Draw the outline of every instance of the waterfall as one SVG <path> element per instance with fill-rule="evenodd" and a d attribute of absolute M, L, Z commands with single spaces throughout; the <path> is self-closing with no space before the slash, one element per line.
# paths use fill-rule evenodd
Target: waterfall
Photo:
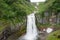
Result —
<path fill-rule="evenodd" d="M 38 33 L 37 34 L 37 30 L 35 22 L 35 16 L 33 12 L 32 14 L 31 14 L 27 16 L 27 31 L 25 37 L 26 40 L 35 40 Z"/>
<path fill-rule="evenodd" d="M 18 39 L 19 40 L 36 40 L 37 38 L 38 33 L 37 30 L 35 22 L 35 13 L 37 12 L 33 11 L 35 12 L 27 16 L 27 25 L 26 34 Z"/>

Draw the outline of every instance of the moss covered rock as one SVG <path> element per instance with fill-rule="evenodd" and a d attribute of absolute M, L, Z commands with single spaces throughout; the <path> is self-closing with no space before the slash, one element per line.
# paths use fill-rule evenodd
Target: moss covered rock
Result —
<path fill-rule="evenodd" d="M 60 30 L 56 31 L 50 34 L 46 40 L 60 40 Z"/>

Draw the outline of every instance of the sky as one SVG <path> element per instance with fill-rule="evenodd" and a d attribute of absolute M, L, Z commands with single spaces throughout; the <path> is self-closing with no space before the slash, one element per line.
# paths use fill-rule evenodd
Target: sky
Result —
<path fill-rule="evenodd" d="M 32 2 L 44 2 L 46 0 L 29 0 Z"/>

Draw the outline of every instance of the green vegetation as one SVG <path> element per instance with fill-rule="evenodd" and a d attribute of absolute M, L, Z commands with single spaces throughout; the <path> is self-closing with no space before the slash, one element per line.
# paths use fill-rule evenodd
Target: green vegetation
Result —
<path fill-rule="evenodd" d="M 8 23 L 7 20 L 3 19 L 1 19 L 0 22 L 0 32 L 4 30 L 4 29 L 10 25 L 9 21 Z"/>
<path fill-rule="evenodd" d="M 9 37 L 7 40 L 15 40 L 19 38 L 21 35 L 22 37 L 22 33 L 24 35 L 26 31 L 26 29 L 25 25 L 20 26 L 23 28 L 20 28 L 20 30 L 14 33 L 10 36 Z"/>
<path fill-rule="evenodd" d="M 57 1 L 55 0 L 46 0 L 46 2 L 42 3 L 39 4 L 39 13 L 42 13 L 46 11 L 47 10 L 49 10 L 47 9 L 53 5 L 53 2 Z"/>
<path fill-rule="evenodd" d="M 59 5 L 60 4 L 60 1 L 59 0 L 46 0 L 46 2 L 43 3 L 42 1 L 41 3 L 39 4 L 39 6 L 38 6 L 38 13 L 36 14 L 36 16 L 39 16 L 37 17 L 38 19 L 37 20 L 39 19 L 39 20 L 42 19 L 42 20 L 45 20 L 43 18 L 46 18 L 47 21 L 47 20 L 49 25 L 47 25 L 47 26 L 51 26 L 49 20 L 51 18 L 52 19 L 52 14 L 53 16 L 56 16 L 56 21 L 58 17 L 59 16 L 60 19 L 60 16 L 59 13 L 60 13 L 60 5 Z M 48 13 L 48 16 L 46 16 L 43 14 L 46 12 Z M 46 26 L 46 24 L 41 24 L 43 26 L 43 25 Z M 59 26 L 58 24 L 56 24 L 56 27 L 57 25 Z M 40 25 L 39 23 L 37 25 Z M 44 22 L 42 21 L 42 23 Z M 53 14 L 53 13 L 55 13 Z M 56 22 L 57 23 L 57 22 Z"/>
<path fill-rule="evenodd" d="M 40 3 L 38 7 L 38 12 L 41 16 L 44 12 L 49 11 L 49 15 L 50 14 L 53 12 L 57 15 L 60 11 L 60 4 L 59 6 L 60 2 L 59 0 L 45 0 L 47 1 L 43 3 L 43 2 Z"/>
<path fill-rule="evenodd" d="M 50 34 L 47 38 L 47 40 L 60 40 L 60 30 L 59 30 L 57 31 L 56 31 Z"/>
<path fill-rule="evenodd" d="M 25 26 L 26 26 L 26 19 L 27 19 L 27 15 L 28 15 L 33 12 L 34 10 L 37 10 L 34 8 L 34 5 L 29 0 L 0 0 L 0 32 L 3 31 L 6 27 L 11 27 L 11 26 L 13 27 L 14 26 L 14 27 L 18 27 L 16 25 L 20 23 L 20 24 L 23 24 L 23 25 L 21 25 L 21 29 L 18 30 L 19 30 L 13 33 L 11 36 L 9 36 L 9 38 L 8 38 L 10 40 L 10 38 L 12 38 L 14 36 L 16 37 L 16 39 L 26 32 L 26 27 Z M 59 17 L 60 18 L 60 16 L 58 16 L 60 12 L 60 0 L 46 0 L 46 2 L 43 3 L 41 2 L 41 3 L 40 2 L 38 7 L 38 13 L 36 13 L 36 15 L 37 17 L 36 18 L 38 22 L 35 23 L 37 24 L 37 27 L 41 29 L 41 28 L 47 28 L 47 27 L 51 27 L 52 26 L 52 28 L 57 28 L 57 29 L 60 29 L 60 23 L 59 24 L 56 23 L 56 25 L 54 24 L 54 25 L 52 25 L 53 23 L 51 25 L 49 19 L 54 19 L 52 18 L 52 15 L 54 13 L 54 16 L 56 16 L 56 19 L 57 19 L 57 17 Z M 60 33 L 60 30 L 59 31 L 54 32 L 48 36 L 47 40 L 60 40 L 60 34 L 59 34 Z M 47 16 L 44 15 L 45 12 L 48 12 L 50 14 Z M 44 18 L 48 21 L 46 23 L 43 23 Z M 39 23 L 41 18 L 42 19 L 42 23 Z M 23 23 L 24 23 L 24 24 Z M 19 26 L 20 27 L 20 26 Z M 15 30 L 14 30 L 15 31 Z"/>
<path fill-rule="evenodd" d="M 9 0 L 0 0 L 0 19 L 12 20 L 15 19 L 13 20 L 17 19 L 15 20 L 20 19 L 18 20 L 22 19 L 20 20 L 24 19 L 24 18 L 26 15 L 31 13 L 32 11 L 33 9 L 34 11 L 34 8 L 31 3 L 24 0 L 11 0 L 13 1 Z"/>
<path fill-rule="evenodd" d="M 51 27 L 51 24 L 47 23 L 43 24 L 39 23 L 37 24 L 38 28 L 46 28 Z"/>
<path fill-rule="evenodd" d="M 16 23 L 22 23 L 25 22 L 26 19 L 26 17 L 28 14 L 32 13 L 35 8 L 34 8 L 34 6 L 28 1 L 27 0 L 0 0 L 0 23 L 1 23 L 1 25 L 0 25 L 0 30 L 2 30 L 5 27 L 5 25 L 7 25 L 6 23 L 8 23 L 10 27 L 10 23 L 12 23 L 14 26 Z M 5 24 L 5 25 L 2 24 Z M 3 25 L 3 26 L 2 25 Z"/>
<path fill-rule="evenodd" d="M 60 23 L 53 26 L 56 28 L 60 28 Z"/>
<path fill-rule="evenodd" d="M 55 12 L 60 12 L 60 7 L 59 3 L 60 5 L 60 0 L 56 0 L 56 1 L 52 3 L 54 4 L 50 7 L 51 11 L 55 11 L 53 12 L 57 11 Z"/>

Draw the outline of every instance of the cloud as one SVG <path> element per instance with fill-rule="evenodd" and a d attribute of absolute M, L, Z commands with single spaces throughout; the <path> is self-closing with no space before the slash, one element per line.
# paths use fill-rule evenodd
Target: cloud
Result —
<path fill-rule="evenodd" d="M 29 0 L 32 2 L 45 2 L 47 0 Z"/>

